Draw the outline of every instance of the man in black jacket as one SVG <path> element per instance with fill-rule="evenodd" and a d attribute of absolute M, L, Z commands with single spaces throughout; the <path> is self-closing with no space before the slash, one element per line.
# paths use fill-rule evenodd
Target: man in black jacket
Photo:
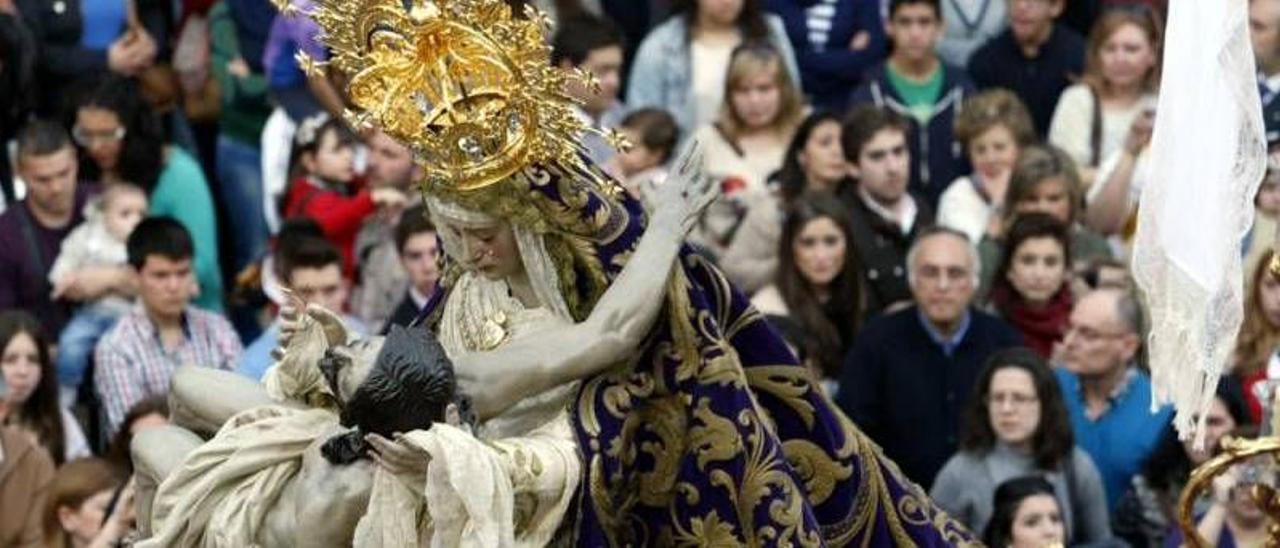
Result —
<path fill-rule="evenodd" d="M 870 321 L 859 334 L 844 364 L 836 402 L 901 468 L 908 478 L 923 486 L 930 486 L 942 465 L 954 454 L 963 410 L 986 359 L 996 351 L 1022 344 L 1020 334 L 1001 320 L 971 307 L 978 282 L 978 252 L 963 233 L 935 226 L 920 234 L 909 254 L 910 282 L 916 305 Z"/>
<path fill-rule="evenodd" d="M 1046 136 L 1059 98 L 1065 88 L 1077 80 L 1083 72 L 1085 53 L 1085 39 L 1065 25 L 1055 21 L 1064 8 L 1065 0 L 1017 0 L 1009 4 L 1009 29 L 988 41 L 976 51 L 970 61 L 968 71 L 979 89 L 1005 88 L 1014 92 L 1024 103 L 1032 115 L 1039 135 Z"/>
<path fill-rule="evenodd" d="M 435 291 L 440 276 L 438 239 L 435 227 L 427 217 L 424 208 L 415 208 L 405 212 L 396 229 L 394 238 L 401 265 L 408 274 L 409 281 L 408 288 L 399 304 L 381 331 L 386 334 L 393 325 L 407 326 L 416 319 Z"/>
<path fill-rule="evenodd" d="M 842 147 L 857 183 L 855 191 L 841 196 L 850 207 L 853 233 L 853 246 L 866 288 L 866 313 L 871 316 L 888 308 L 898 309 L 910 303 L 911 295 L 907 282 L 905 258 L 913 240 L 922 227 L 933 224 L 933 213 L 929 206 L 907 191 L 912 156 L 906 141 L 909 129 L 908 122 L 894 112 L 869 105 L 854 108 L 843 124 Z"/>

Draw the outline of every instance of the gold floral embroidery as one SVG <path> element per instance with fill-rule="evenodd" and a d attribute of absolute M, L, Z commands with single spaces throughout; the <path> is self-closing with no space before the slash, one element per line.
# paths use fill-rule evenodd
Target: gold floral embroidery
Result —
<path fill-rule="evenodd" d="M 793 439 L 783 443 L 783 450 L 796 473 L 804 483 L 811 503 L 818 505 L 825 503 L 833 491 L 837 483 L 851 477 L 854 468 L 848 464 L 838 462 L 832 459 L 817 445 L 807 440 Z"/>
<path fill-rule="evenodd" d="M 814 407 L 804 396 L 810 392 L 812 385 L 804 368 L 791 365 L 776 365 L 774 366 L 755 366 L 746 370 L 748 384 L 754 389 L 770 394 L 792 409 L 801 419 L 807 428 L 812 430 L 816 420 Z"/>

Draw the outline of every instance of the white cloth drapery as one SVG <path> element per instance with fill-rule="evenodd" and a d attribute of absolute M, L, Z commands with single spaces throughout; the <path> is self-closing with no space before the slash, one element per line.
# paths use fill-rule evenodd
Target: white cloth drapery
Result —
<path fill-rule="evenodd" d="M 1175 423 L 1184 438 L 1192 433 L 1196 419 L 1212 400 L 1216 384 L 1232 352 L 1242 316 L 1241 242 L 1252 221 L 1252 200 L 1265 169 L 1264 133 L 1247 20 L 1248 0 L 1172 0 L 1169 5 L 1162 80 L 1151 151 L 1153 183 L 1142 192 L 1133 264 L 1134 274 L 1145 295 L 1150 316 L 1149 354 L 1155 395 L 1153 405 L 1173 402 L 1177 409 Z"/>

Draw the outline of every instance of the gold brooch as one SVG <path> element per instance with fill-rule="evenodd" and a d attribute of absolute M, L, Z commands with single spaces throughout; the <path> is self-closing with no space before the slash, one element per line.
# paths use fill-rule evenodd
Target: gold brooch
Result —
<path fill-rule="evenodd" d="M 508 320 L 505 313 L 500 311 L 495 313 L 490 317 L 485 320 L 481 327 L 480 338 L 481 350 L 491 350 L 497 347 L 507 340 L 508 332 Z"/>

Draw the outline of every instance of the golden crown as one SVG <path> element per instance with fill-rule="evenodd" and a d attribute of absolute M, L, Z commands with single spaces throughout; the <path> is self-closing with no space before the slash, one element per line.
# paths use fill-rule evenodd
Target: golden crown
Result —
<path fill-rule="evenodd" d="M 424 171 L 423 188 L 427 192 L 446 196 L 492 186 L 530 165 L 576 165 L 581 162 L 579 136 L 590 129 L 574 111 L 574 100 L 565 94 L 566 84 L 574 78 L 590 89 L 598 89 L 598 81 L 587 71 L 566 72 L 550 65 L 544 34 L 551 26 L 547 15 L 529 6 L 521 19 L 503 0 L 316 0 L 309 14 L 324 31 L 321 40 L 332 53 L 326 64 L 299 53 L 298 64 L 309 75 L 323 74 L 327 64 L 349 76 L 348 95 L 355 108 L 344 113 L 348 123 L 359 130 L 375 126 L 412 149 Z M 613 130 L 597 132 L 617 148 L 627 146 L 619 134 Z M 287 0 L 273 0 L 284 15 L 298 12 Z"/>

